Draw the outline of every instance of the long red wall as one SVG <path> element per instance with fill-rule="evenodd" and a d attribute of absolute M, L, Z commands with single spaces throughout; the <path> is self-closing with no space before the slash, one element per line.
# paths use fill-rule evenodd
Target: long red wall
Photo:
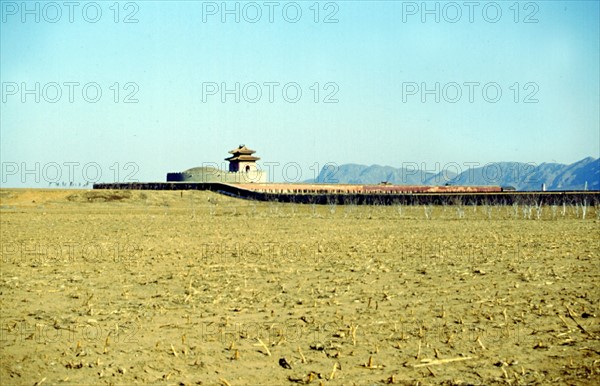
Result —
<path fill-rule="evenodd" d="M 489 192 L 502 192 L 501 188 L 497 186 L 422 186 L 378 185 L 331 184 L 284 184 L 271 183 L 267 184 L 235 184 L 236 187 L 253 191 L 267 193 L 318 193 L 322 194 L 331 193 L 364 193 L 371 194 L 376 193 L 387 194 L 410 193 L 434 193 Z"/>

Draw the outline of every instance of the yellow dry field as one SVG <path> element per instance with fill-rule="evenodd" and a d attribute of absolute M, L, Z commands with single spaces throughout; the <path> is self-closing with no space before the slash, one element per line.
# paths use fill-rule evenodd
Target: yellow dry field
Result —
<path fill-rule="evenodd" d="M 566 207 L 483 207 L 317 206 L 243 201 L 208 192 L 33 190 L 0 190 L 2 259 L 0 281 L 1 337 L 0 383 L 30 385 L 95 384 L 242 385 L 503 384 L 600 384 L 600 216 L 598 208 Z"/>

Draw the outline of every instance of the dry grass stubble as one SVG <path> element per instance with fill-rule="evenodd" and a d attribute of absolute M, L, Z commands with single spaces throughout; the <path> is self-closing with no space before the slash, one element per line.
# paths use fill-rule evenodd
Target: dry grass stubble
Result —
<path fill-rule="evenodd" d="M 21 190 L 0 190 L 2 259 L 0 286 L 2 316 L 0 378 L 4 384 L 158 383 L 171 384 L 416 384 L 515 384 L 597 384 L 600 375 L 599 278 L 600 232 L 596 207 L 582 220 L 572 207 L 561 217 L 548 207 L 539 220 L 524 218 L 511 207 L 466 208 L 459 215 L 454 207 L 335 207 L 240 201 L 206 192 L 112 192 Z"/>

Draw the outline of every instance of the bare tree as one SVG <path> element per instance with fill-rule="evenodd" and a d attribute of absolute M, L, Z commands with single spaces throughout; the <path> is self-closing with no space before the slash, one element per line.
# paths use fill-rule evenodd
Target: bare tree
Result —
<path fill-rule="evenodd" d="M 524 205 L 522 208 L 523 214 L 523 218 L 526 219 L 531 219 L 532 211 L 532 206 L 528 204 L 529 205 Z"/>
<path fill-rule="evenodd" d="M 432 216 L 433 206 L 430 204 L 424 206 L 425 214 L 426 219 L 430 220 Z"/>
<path fill-rule="evenodd" d="M 486 203 L 485 207 L 485 211 L 489 220 L 493 219 L 492 218 L 492 212 L 493 206 L 490 205 Z"/>
<path fill-rule="evenodd" d="M 403 209 L 402 202 L 398 199 L 394 199 L 393 204 L 397 211 L 399 216 L 402 216 Z"/>
<path fill-rule="evenodd" d="M 331 215 L 335 214 L 336 210 L 337 202 L 337 198 L 333 196 L 329 195 L 327 199 L 327 203 L 329 208 L 329 211 Z"/>
<path fill-rule="evenodd" d="M 465 217 L 465 213 L 464 208 L 462 205 L 456 205 L 457 215 L 459 219 L 463 219 Z"/>
<path fill-rule="evenodd" d="M 540 220 L 542 215 L 542 205 L 541 201 L 537 201 L 535 202 L 536 218 L 538 220 Z"/>
<path fill-rule="evenodd" d="M 307 199 L 307 202 L 311 205 L 312 213 L 312 217 L 317 217 L 317 199 L 316 195 L 310 194 Z"/>

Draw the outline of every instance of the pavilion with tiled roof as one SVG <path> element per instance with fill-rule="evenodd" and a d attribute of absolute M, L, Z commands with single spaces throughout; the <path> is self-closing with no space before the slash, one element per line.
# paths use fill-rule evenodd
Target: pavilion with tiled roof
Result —
<path fill-rule="evenodd" d="M 229 161 L 229 172 L 248 172 L 257 170 L 256 163 L 260 158 L 252 155 L 255 151 L 246 147 L 245 145 L 240 145 L 239 147 L 228 152 L 233 155 L 224 160 Z"/>
<path fill-rule="evenodd" d="M 255 151 L 246 147 L 244 144 L 230 151 L 231 156 L 225 159 L 229 164 L 229 170 L 224 170 L 215 163 L 204 163 L 199 167 L 194 167 L 183 172 L 167 173 L 167 182 L 179 182 L 224 183 L 232 184 L 247 183 L 267 183 L 268 175 L 266 171 L 261 170 L 259 165 L 255 162 L 261 159 L 253 155 Z"/>

